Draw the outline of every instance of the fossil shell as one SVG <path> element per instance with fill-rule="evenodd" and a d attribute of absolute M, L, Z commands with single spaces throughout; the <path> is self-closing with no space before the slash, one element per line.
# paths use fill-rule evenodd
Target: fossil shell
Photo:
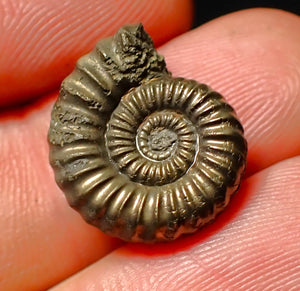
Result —
<path fill-rule="evenodd" d="M 194 232 L 206 223 L 212 220 L 228 203 L 231 195 L 237 191 L 246 162 L 247 144 L 243 136 L 243 129 L 232 107 L 217 93 L 204 84 L 200 84 L 195 81 L 172 77 L 166 68 L 164 60 L 154 49 L 152 41 L 141 25 L 132 25 L 121 28 L 114 37 L 102 40 L 96 46 L 94 50 L 79 60 L 74 71 L 63 81 L 58 99 L 54 105 L 48 138 L 50 145 L 50 161 L 55 173 L 56 181 L 64 192 L 70 205 L 79 211 L 86 221 L 98 227 L 104 232 L 128 241 L 139 242 L 149 242 L 173 240 L 182 234 Z"/>

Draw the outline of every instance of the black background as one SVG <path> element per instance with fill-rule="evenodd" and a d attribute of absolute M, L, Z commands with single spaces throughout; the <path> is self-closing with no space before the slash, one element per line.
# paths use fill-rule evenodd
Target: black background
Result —
<path fill-rule="evenodd" d="M 255 0 L 249 1 L 238 0 L 234 1 L 228 1 L 198 0 L 194 1 L 195 12 L 194 23 L 193 27 L 196 27 L 204 23 L 217 17 L 231 12 L 249 8 L 260 7 L 265 7 L 276 8 L 286 10 L 294 13 L 298 15 L 300 14 L 300 0 L 281 0 L 273 1 L 263 0 L 259 1 Z"/>

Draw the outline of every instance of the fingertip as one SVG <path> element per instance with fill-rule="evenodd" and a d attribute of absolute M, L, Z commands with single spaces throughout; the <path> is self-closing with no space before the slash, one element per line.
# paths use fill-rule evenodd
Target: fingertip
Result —
<path fill-rule="evenodd" d="M 113 1 L 57 1 L 31 1 L 23 5 L 11 5 L 11 1 L 3 0 L 4 10 L 0 10 L 0 18 L 5 19 L 0 38 L 0 49 L 1 53 L 0 64 L 0 107 L 22 103 L 57 88 L 64 77 L 71 72 L 77 59 L 94 47 L 96 42 L 100 39 L 113 34 L 123 25 L 130 23 L 142 22 L 153 38 L 156 45 L 160 44 L 190 28 L 192 21 L 192 1 L 171 0 L 167 1 L 156 0 L 146 1 L 131 1 L 127 0 L 121 1 L 117 4 Z"/>
<path fill-rule="evenodd" d="M 245 129 L 245 134 L 249 144 L 248 167 L 248 175 L 267 167 L 279 161 L 300 154 L 300 105 L 299 101 L 300 95 L 300 18 L 290 13 L 274 9 L 250 9 L 233 13 L 212 21 L 173 40 L 160 48 L 160 53 L 165 56 L 168 68 L 175 75 L 195 80 L 209 85 L 215 90 L 220 92 L 235 109 Z"/>

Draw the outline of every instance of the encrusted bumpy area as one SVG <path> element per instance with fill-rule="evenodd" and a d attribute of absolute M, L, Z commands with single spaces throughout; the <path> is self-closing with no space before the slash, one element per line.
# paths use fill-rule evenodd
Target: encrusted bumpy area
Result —
<path fill-rule="evenodd" d="M 185 233 L 192 233 L 214 218 L 228 203 L 231 195 L 237 191 L 246 164 L 247 144 L 243 136 L 243 129 L 232 107 L 217 93 L 204 84 L 181 78 L 173 78 L 167 70 L 163 57 L 158 55 L 149 36 L 140 24 L 121 27 L 114 37 L 102 40 L 97 44 L 95 49 L 77 62 L 75 70 L 63 81 L 58 99 L 54 105 L 48 137 L 50 145 L 50 162 L 54 170 L 57 183 L 65 194 L 70 205 L 81 213 L 85 220 L 109 234 L 131 242 L 152 242 L 173 240 Z"/>

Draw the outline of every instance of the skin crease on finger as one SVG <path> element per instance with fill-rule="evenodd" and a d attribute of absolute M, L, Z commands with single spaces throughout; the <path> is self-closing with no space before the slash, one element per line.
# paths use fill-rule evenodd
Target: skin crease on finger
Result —
<path fill-rule="evenodd" d="M 300 27 L 299 18 L 284 12 L 273 10 L 248 10 L 229 15 L 211 22 L 172 41 L 159 50 L 165 56 L 169 69 L 176 75 L 195 79 L 209 84 L 215 89 L 221 92 L 236 109 L 239 116 L 245 126 L 249 147 L 249 161 L 250 173 L 256 172 L 288 157 L 299 154 L 300 144 L 299 71 L 297 71 L 300 63 L 298 33 Z M 6 136 L 0 142 L 1 161 L 5 167 L 0 169 L 0 187 L 3 197 L 8 197 L 1 209 L 3 219 L 0 221 L 2 232 L 0 247 L 5 255 L 0 268 L 0 281 L 5 290 L 14 290 L 18 287 L 32 287 L 31 290 L 44 288 L 66 277 L 80 268 L 99 257 L 99 244 L 109 247 L 110 240 L 95 229 L 86 225 L 77 214 L 68 207 L 61 193 L 55 185 L 52 172 L 48 164 L 48 151 L 46 137 L 49 120 L 50 105 L 48 104 L 17 120 L 4 119 L 0 128 L 0 136 Z M 235 240 L 241 231 L 239 247 L 247 246 L 256 235 L 247 238 L 241 235 L 255 230 L 249 227 L 253 213 L 246 208 L 241 211 L 236 220 L 232 220 L 223 230 L 230 229 L 230 223 L 238 222 L 242 215 L 246 215 L 248 222 L 237 228 Z M 126 261 L 131 261 L 131 256 L 116 252 L 99 264 L 101 270 L 112 261 L 105 275 L 115 268 L 121 276 L 123 269 L 116 269 L 120 261 L 120 268 L 126 267 Z M 277 180 L 278 187 L 283 183 L 285 191 L 292 191 L 288 199 L 281 198 L 279 203 L 283 209 L 286 203 L 290 214 L 292 201 L 296 205 L 296 190 L 288 188 L 289 179 L 284 185 L 283 180 Z M 139 271 L 151 276 L 152 261 L 138 256 L 132 256 L 132 267 L 138 260 L 141 264 Z M 292 225 L 283 223 L 282 232 L 287 232 L 290 241 L 285 250 L 289 259 L 297 236 L 292 237 Z M 169 257 L 157 257 L 152 260 L 164 266 L 166 275 L 173 275 Z M 247 180 L 246 185 L 253 183 L 260 189 L 265 177 L 258 174 Z M 185 262 L 182 258 L 181 266 L 209 260 L 196 254 Z M 263 217 L 259 209 L 261 199 L 253 205 L 256 227 Z M 266 198 L 263 190 L 251 191 L 248 204 L 257 196 L 268 200 L 273 189 Z M 282 220 L 277 211 L 272 218 L 271 206 L 269 215 L 274 223 L 272 232 L 276 233 L 275 227 Z M 178 258 L 203 247 L 202 243 L 177 254 Z M 258 228 L 260 235 L 271 235 L 269 243 L 270 247 L 274 234 L 265 229 Z M 212 244 L 206 247 L 212 251 L 216 242 L 214 236 L 205 239 Z M 222 242 L 230 248 L 227 235 L 223 237 L 219 228 Z M 97 275 L 100 285 L 109 278 Z M 153 276 L 149 282 L 159 282 L 160 278 Z M 290 176 L 283 166 L 282 175 Z M 265 267 L 261 262 L 261 277 Z M 266 260 L 270 261 L 275 260 L 267 255 Z M 214 269 L 208 267 L 207 271 L 214 273 Z M 297 213 L 290 219 L 298 219 Z M 284 256 L 277 259 L 284 262 Z M 267 268 L 272 276 L 271 266 Z M 228 259 L 234 254 L 227 253 Z M 298 179 L 291 178 L 291 183 Z M 184 244 L 184 237 L 179 244 Z M 236 195 L 244 195 L 242 191 Z M 117 279 L 115 275 L 114 285 Z"/>
<path fill-rule="evenodd" d="M 97 41 L 101 38 L 114 34 L 117 29 L 124 24 L 142 22 L 153 38 L 157 46 L 189 29 L 192 21 L 192 1 L 170 0 L 166 1 L 156 0 L 141 1 L 137 0 L 106 1 L 84 0 L 76 0 L 72 1 L 66 0 L 20 0 L 16 1 L 6 0 L 0 0 L 0 24 L 2 20 L 0 43 L 0 107 L 18 104 L 39 96 L 43 93 L 58 88 L 62 79 L 72 71 L 76 60 L 81 56 L 91 50 Z"/>

